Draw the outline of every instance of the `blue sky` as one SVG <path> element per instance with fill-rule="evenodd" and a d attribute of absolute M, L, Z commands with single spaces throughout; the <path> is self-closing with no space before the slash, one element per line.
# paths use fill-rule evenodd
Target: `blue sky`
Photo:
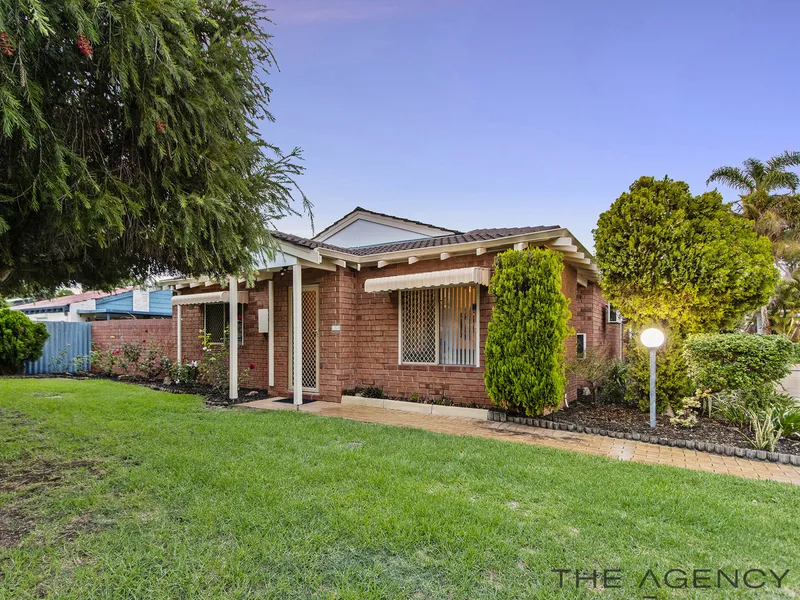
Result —
<path fill-rule="evenodd" d="M 357 205 L 462 230 L 484 227 L 558 224 L 569 228 L 586 246 L 593 246 L 591 233 L 599 214 L 640 175 L 669 176 L 687 181 L 695 194 L 706 190 L 705 181 L 712 168 L 800 148 L 798 53 L 797 46 L 800 0 L 591 1 L 483 0 L 271 0 L 274 46 L 281 70 L 269 79 L 274 91 L 271 109 L 278 122 L 263 124 L 265 138 L 285 148 L 303 147 L 307 172 L 300 181 L 313 204 L 317 231 Z M 293 218 L 278 222 L 279 229 L 310 236 L 309 221 Z M 736 198 L 729 190 L 722 190 L 728 200 Z"/>

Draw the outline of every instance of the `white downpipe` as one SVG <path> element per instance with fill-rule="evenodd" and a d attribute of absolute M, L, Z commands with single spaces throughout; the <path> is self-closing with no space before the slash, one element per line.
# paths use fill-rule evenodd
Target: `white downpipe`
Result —
<path fill-rule="evenodd" d="M 302 266 L 298 264 L 292 265 L 293 281 L 293 292 L 292 296 L 293 308 L 293 397 L 294 405 L 298 406 L 302 404 L 302 296 Z"/>
<path fill-rule="evenodd" d="M 182 306 L 177 304 L 177 360 L 178 364 L 182 364 Z"/>
<path fill-rule="evenodd" d="M 269 329 L 268 336 L 268 387 L 274 387 L 274 282 L 270 279 L 268 282 L 268 301 L 269 321 L 268 325 Z"/>
<path fill-rule="evenodd" d="M 230 325 L 229 330 L 229 400 L 238 400 L 238 301 L 237 285 L 238 281 L 236 274 L 229 277 L 229 321 Z"/>

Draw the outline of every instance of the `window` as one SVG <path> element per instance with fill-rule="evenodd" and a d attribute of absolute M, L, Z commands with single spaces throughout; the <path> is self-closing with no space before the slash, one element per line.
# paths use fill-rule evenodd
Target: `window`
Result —
<path fill-rule="evenodd" d="M 586 358 L 586 333 L 577 333 L 576 350 L 576 356 L 578 359 L 582 359 Z"/>
<path fill-rule="evenodd" d="M 622 316 L 615 307 L 608 303 L 607 308 L 607 323 L 622 323 Z"/>
<path fill-rule="evenodd" d="M 215 303 L 211 304 L 205 304 L 204 323 L 204 329 L 210 336 L 211 343 L 220 344 L 224 342 L 225 329 L 229 324 L 230 320 L 229 315 L 229 305 L 226 303 Z M 238 315 L 237 340 L 239 345 L 243 346 L 243 327 L 244 305 L 240 303 L 238 306 Z"/>
<path fill-rule="evenodd" d="M 399 326 L 400 362 L 411 364 L 434 364 L 464 366 L 474 366 L 478 364 L 478 298 L 476 285 L 448 288 L 400 291 Z"/>

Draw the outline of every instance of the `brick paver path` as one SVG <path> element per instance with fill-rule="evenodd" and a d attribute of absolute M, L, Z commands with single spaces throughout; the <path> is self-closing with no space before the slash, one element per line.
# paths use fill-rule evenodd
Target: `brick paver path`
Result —
<path fill-rule="evenodd" d="M 335 417 L 366 422 L 409 427 L 447 434 L 463 435 L 547 446 L 565 450 L 637 462 L 672 466 L 759 479 L 765 479 L 800 485 L 800 467 L 769 462 L 756 461 L 646 443 L 585 434 L 544 429 L 515 424 L 462 418 L 420 414 L 380 408 L 348 405 L 320 401 L 300 406 L 300 411 L 328 417 Z M 254 409 L 295 410 L 294 405 L 275 402 L 270 399 L 244 403 L 239 406 Z"/>

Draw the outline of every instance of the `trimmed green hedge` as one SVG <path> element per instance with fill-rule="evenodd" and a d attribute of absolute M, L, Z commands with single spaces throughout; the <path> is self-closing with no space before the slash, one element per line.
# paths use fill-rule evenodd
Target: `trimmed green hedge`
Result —
<path fill-rule="evenodd" d="M 22 312 L 5 308 L 0 310 L 0 374 L 20 374 L 23 370 L 25 362 L 38 360 L 41 356 L 45 342 L 49 336 L 46 327 L 43 323 L 35 323 Z"/>
<path fill-rule="evenodd" d="M 691 336 L 685 343 L 685 354 L 690 376 L 696 388 L 717 392 L 727 390 L 750 389 L 772 384 L 788 375 L 795 358 L 794 344 L 783 336 L 742 334 L 707 334 Z"/>
<path fill-rule="evenodd" d="M 486 364 L 484 376 L 488 396 L 496 404 L 505 408 L 521 411 L 530 416 L 541 415 L 545 407 L 557 407 L 563 400 L 566 386 L 564 342 L 570 333 L 568 300 L 561 291 L 562 258 L 559 254 L 544 248 L 522 251 L 508 250 L 498 255 L 495 261 L 495 271 L 488 291 L 496 297 L 485 348 Z"/>

